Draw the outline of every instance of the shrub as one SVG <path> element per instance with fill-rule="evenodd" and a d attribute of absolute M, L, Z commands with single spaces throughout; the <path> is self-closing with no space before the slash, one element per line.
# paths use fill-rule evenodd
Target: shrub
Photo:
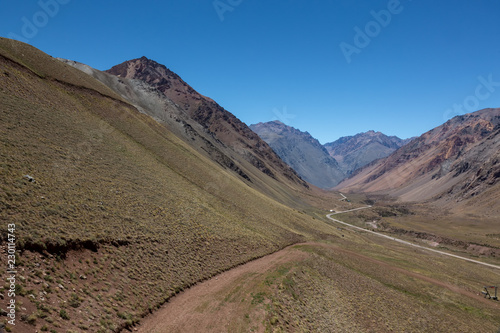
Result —
<path fill-rule="evenodd" d="M 68 302 L 69 305 L 75 308 L 79 307 L 82 301 L 76 293 L 72 293 L 71 296 L 70 300 Z"/>
<path fill-rule="evenodd" d="M 65 320 L 69 320 L 70 318 L 65 309 L 61 309 L 59 313 L 61 318 Z"/>
<path fill-rule="evenodd" d="M 35 325 L 37 317 L 37 315 L 35 314 L 31 314 L 31 315 L 27 317 L 26 322 L 31 325 Z"/>

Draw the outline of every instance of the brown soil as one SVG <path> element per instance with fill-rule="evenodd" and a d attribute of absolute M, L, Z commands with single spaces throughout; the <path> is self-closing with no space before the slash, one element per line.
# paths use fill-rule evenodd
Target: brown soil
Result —
<path fill-rule="evenodd" d="M 251 299 L 252 286 L 257 278 L 285 263 L 301 261 L 307 257 L 307 253 L 297 250 L 292 247 L 288 247 L 282 250 L 235 268 L 197 285 L 178 295 L 153 314 L 144 320 L 138 329 L 139 332 L 168 332 L 172 333 L 177 332 L 225 332 L 230 330 L 229 326 L 233 324 L 235 318 L 245 318 L 248 302 L 241 301 L 236 303 L 226 302 L 227 298 L 221 300 L 220 294 L 223 298 L 228 291 L 244 284 L 243 292 L 247 296 L 243 299 Z M 265 310 L 252 315 L 252 322 L 257 325 L 255 332 L 264 332 L 265 328 L 262 322 L 265 316 Z"/>

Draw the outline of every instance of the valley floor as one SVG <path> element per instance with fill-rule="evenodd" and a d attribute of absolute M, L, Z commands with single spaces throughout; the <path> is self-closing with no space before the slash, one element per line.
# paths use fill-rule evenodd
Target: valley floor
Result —
<path fill-rule="evenodd" d="M 497 332 L 500 327 L 500 303 L 486 299 L 480 294 L 483 284 L 500 282 L 500 270 L 415 248 L 354 229 L 342 229 L 342 234 L 325 241 L 298 244 L 230 270 L 191 288 L 173 298 L 155 313 L 143 319 L 138 332 L 392 332 Z"/>

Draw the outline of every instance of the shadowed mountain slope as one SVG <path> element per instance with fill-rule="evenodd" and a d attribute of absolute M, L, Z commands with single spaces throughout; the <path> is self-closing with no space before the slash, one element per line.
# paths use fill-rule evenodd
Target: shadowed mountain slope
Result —
<path fill-rule="evenodd" d="M 304 179 L 312 184 L 322 188 L 330 188 L 338 184 L 345 176 L 339 167 L 335 159 L 331 157 L 323 146 L 307 132 L 303 132 L 278 121 L 271 121 L 273 122 L 262 123 L 251 125 L 250 128 L 272 147 L 275 152 Z"/>

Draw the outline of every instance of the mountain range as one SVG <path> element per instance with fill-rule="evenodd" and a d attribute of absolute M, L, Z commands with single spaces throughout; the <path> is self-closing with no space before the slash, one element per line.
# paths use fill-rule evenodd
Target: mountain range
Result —
<path fill-rule="evenodd" d="M 309 133 L 301 131 L 277 121 L 262 123 L 251 125 L 250 128 L 272 147 L 272 149 L 306 181 L 319 187 L 326 188 L 331 188 L 338 184 L 341 180 L 345 178 L 345 174 L 335 159 L 331 157 L 326 149 L 320 144 L 318 140 L 312 137 Z"/>
<path fill-rule="evenodd" d="M 485 109 L 476 112 L 454 117 L 443 124 L 423 134 L 384 159 L 379 160 L 354 173 L 354 175 L 336 187 L 344 191 L 355 192 L 387 193 L 404 201 L 430 201 L 451 206 L 461 206 L 471 211 L 495 214 L 500 211 L 495 202 L 499 201 L 500 157 L 500 109 Z"/>
<path fill-rule="evenodd" d="M 338 162 L 344 172 L 348 175 L 352 174 L 353 172 L 377 159 L 383 158 L 388 156 L 401 147 L 409 142 L 414 138 L 405 139 L 401 139 L 395 136 L 388 136 L 382 133 L 371 130 L 366 132 L 357 134 L 353 136 L 342 137 L 335 141 L 324 145 L 329 154 Z"/>
<path fill-rule="evenodd" d="M 198 315 L 220 326 L 200 325 L 188 331 L 279 331 L 327 331 L 333 328 L 342 331 L 403 331 L 411 326 L 416 331 L 492 331 L 498 321 L 498 308 L 476 293 L 479 281 L 497 278 L 477 257 L 474 263 L 420 249 L 405 247 L 412 241 L 429 241 L 424 221 L 449 238 L 433 234 L 431 239 L 461 245 L 452 251 L 476 251 L 493 263 L 500 244 L 497 225 L 500 212 L 500 109 L 487 109 L 456 117 L 418 137 L 407 141 L 370 131 L 322 145 L 309 134 L 276 121 L 248 126 L 209 97 L 203 96 L 165 66 L 145 57 L 130 60 L 104 71 L 70 60 L 54 58 L 27 44 L 0 37 L 0 221 L 0 229 L 9 239 L 0 238 L 0 246 L 6 254 L 15 245 L 15 257 L 0 256 L 1 265 L 11 264 L 16 284 L 5 285 L 0 294 L 6 301 L 15 292 L 15 327 L 16 332 L 51 331 L 123 332 L 137 329 L 142 320 L 176 295 L 201 282 L 219 294 L 208 298 L 195 296 L 200 302 L 184 322 L 195 320 Z M 407 235 L 404 243 L 338 224 L 339 220 L 324 218 L 327 213 L 359 225 Z M 215 276 L 252 261 L 251 266 L 237 279 L 241 286 L 224 284 L 230 279 Z M 461 219 L 440 220 L 439 211 L 453 211 Z M 353 297 L 353 290 L 373 290 L 369 297 Z M 406 229 L 409 222 L 419 230 L 410 232 Z M 260 256 L 268 261 L 254 263 Z M 459 282 L 449 284 L 451 275 Z"/>
<path fill-rule="evenodd" d="M 370 131 L 352 136 L 342 137 L 333 142 L 322 145 L 307 132 L 303 132 L 290 126 L 286 125 L 278 121 L 250 125 L 251 129 L 255 132 L 289 165 L 306 181 L 319 187 L 327 189 L 333 187 L 356 170 L 377 159 L 387 156 L 411 140 L 403 140 L 393 136 L 387 136 L 379 132 Z"/>

